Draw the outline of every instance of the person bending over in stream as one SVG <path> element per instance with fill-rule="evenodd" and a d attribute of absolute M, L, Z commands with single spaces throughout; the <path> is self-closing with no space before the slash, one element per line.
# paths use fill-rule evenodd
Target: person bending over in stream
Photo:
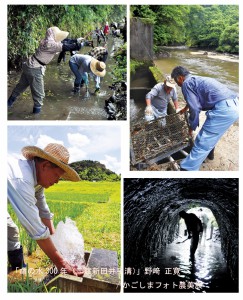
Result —
<path fill-rule="evenodd" d="M 191 239 L 190 252 L 190 256 L 191 260 L 194 260 L 194 256 L 198 246 L 199 238 L 200 233 L 203 232 L 203 227 L 201 221 L 195 214 L 191 213 L 186 213 L 185 211 L 181 211 L 179 214 L 180 217 L 184 219 L 187 229 L 188 235 L 188 239 Z"/>
<path fill-rule="evenodd" d="M 69 152 L 63 145 L 54 143 L 49 143 L 43 150 L 34 146 L 27 146 L 22 149 L 22 153 L 26 160 L 12 158 L 8 159 L 8 191 L 7 196 L 19 221 L 25 229 L 30 237 L 35 240 L 40 247 L 56 266 L 58 270 L 78 276 L 83 276 L 84 272 L 69 264 L 58 251 L 55 247 L 50 237 L 55 231 L 52 219 L 53 215 L 50 211 L 45 198 L 44 189 L 48 188 L 58 182 L 60 178 L 72 181 L 79 181 L 81 177 L 68 165 L 69 157 Z M 8 214 L 8 260 L 13 270 L 20 268 L 25 267 L 22 247 L 19 240 L 19 229 Z"/>
<path fill-rule="evenodd" d="M 180 166 L 182 171 L 194 171 L 198 170 L 203 162 L 209 155 L 209 159 L 213 159 L 215 146 L 219 140 L 227 130 L 239 117 L 239 106 L 238 95 L 227 87 L 213 78 L 192 75 L 187 69 L 181 66 L 177 66 L 172 71 L 171 76 L 182 89 L 182 93 L 187 104 L 179 113 L 183 113 L 189 108 L 189 134 L 192 135 L 192 133 L 199 125 L 199 115 L 201 111 L 206 111 L 206 119 L 195 140 L 192 148 L 188 156 L 180 162 Z"/>
<path fill-rule="evenodd" d="M 146 121 L 150 121 L 160 117 L 163 117 L 167 115 L 167 108 L 171 98 L 173 102 L 177 113 L 178 109 L 178 104 L 177 93 L 174 80 L 169 76 L 167 76 L 163 83 L 160 83 L 156 84 L 146 96 L 146 100 L 145 119 Z M 163 125 L 165 125 L 163 120 Z"/>
<path fill-rule="evenodd" d="M 74 74 L 75 76 L 74 87 L 73 92 L 75 93 L 79 92 L 82 81 L 82 79 L 86 86 L 86 90 L 88 93 L 88 86 L 89 82 L 88 78 L 88 74 L 94 78 L 96 86 L 95 93 L 97 93 L 100 89 L 100 77 L 104 77 L 106 73 L 106 64 L 103 62 L 99 61 L 91 56 L 89 55 L 75 54 L 70 58 L 69 65 L 71 70 Z"/>
<path fill-rule="evenodd" d="M 60 42 L 67 37 L 69 33 L 65 31 L 61 31 L 58 27 L 51 27 L 47 29 L 45 38 L 41 41 L 39 46 L 35 53 L 27 59 L 27 61 L 23 63 L 23 69 L 21 77 L 19 81 L 8 100 L 8 107 L 11 107 L 16 100 L 19 95 L 25 91 L 28 86 L 30 86 L 32 97 L 34 102 L 33 113 L 36 114 L 41 112 L 41 108 L 43 104 L 43 100 L 45 96 L 44 87 L 44 81 L 43 79 L 47 63 L 50 63 L 53 58 L 57 52 L 66 51 L 72 51 L 81 49 L 81 44 L 82 38 L 78 38 L 76 43 L 68 44 L 62 43 Z"/>

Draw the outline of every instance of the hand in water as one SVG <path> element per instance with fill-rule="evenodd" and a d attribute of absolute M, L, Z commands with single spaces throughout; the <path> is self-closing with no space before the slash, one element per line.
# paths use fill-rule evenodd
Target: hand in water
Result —
<path fill-rule="evenodd" d="M 84 275 L 85 271 L 85 267 L 83 266 L 81 267 L 83 268 L 81 268 L 76 265 L 72 265 L 67 262 L 64 263 L 65 266 L 60 269 L 60 273 L 73 275 L 75 276 L 82 277 Z"/>

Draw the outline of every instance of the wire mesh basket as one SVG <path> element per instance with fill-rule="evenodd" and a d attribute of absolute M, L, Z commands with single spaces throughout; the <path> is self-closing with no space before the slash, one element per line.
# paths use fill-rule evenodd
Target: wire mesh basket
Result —
<path fill-rule="evenodd" d="M 148 163 L 149 161 L 154 162 L 158 160 L 161 160 L 185 148 L 190 145 L 189 138 L 187 116 L 186 114 L 180 114 L 178 113 L 165 116 L 149 122 L 141 121 L 135 124 L 131 125 L 131 162 L 133 165 L 144 162 Z"/>

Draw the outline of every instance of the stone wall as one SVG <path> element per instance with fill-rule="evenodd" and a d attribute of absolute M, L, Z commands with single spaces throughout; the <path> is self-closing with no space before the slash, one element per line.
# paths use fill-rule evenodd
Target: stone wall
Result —
<path fill-rule="evenodd" d="M 175 239 L 177 234 L 179 219 L 179 211 L 186 210 L 198 206 L 210 208 L 218 224 L 221 238 L 221 242 L 222 252 L 226 261 L 229 273 L 232 279 L 236 280 L 238 276 L 238 179 L 124 179 L 124 245 L 125 265 L 141 266 L 147 263 L 152 256 L 162 251 L 164 247 Z"/>
<path fill-rule="evenodd" d="M 152 24 L 148 24 L 143 22 L 142 19 L 135 18 L 131 18 L 130 21 L 130 57 L 131 59 L 140 60 L 147 60 L 152 61 L 153 59 L 153 26 Z"/>

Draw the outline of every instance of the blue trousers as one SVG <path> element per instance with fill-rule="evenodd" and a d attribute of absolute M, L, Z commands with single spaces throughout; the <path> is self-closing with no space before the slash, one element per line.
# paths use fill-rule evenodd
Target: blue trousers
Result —
<path fill-rule="evenodd" d="M 184 169 L 188 171 L 197 171 L 210 152 L 215 146 L 219 140 L 227 130 L 239 117 L 239 107 L 238 98 L 220 101 L 216 104 L 213 109 L 206 112 L 207 118 L 197 136 L 195 140 L 194 145 L 189 155 L 185 159 L 181 161 L 180 166 Z"/>
<path fill-rule="evenodd" d="M 82 79 L 84 80 L 85 84 L 89 85 L 88 84 L 88 75 L 85 71 L 85 73 L 81 73 L 79 70 L 79 66 L 76 64 L 69 61 L 69 65 L 72 72 L 74 73 L 75 77 L 74 85 L 77 86 L 79 86 L 81 83 Z"/>
<path fill-rule="evenodd" d="M 88 85 L 89 81 L 88 80 L 88 73 L 87 72 L 81 73 L 79 70 L 79 66 L 76 64 L 69 61 L 69 65 L 71 70 L 75 76 L 74 86 L 79 86 L 83 80 L 86 85 Z M 91 72 L 89 74 L 94 79 L 96 88 L 99 88 L 100 86 L 100 77 L 95 75 Z"/>

